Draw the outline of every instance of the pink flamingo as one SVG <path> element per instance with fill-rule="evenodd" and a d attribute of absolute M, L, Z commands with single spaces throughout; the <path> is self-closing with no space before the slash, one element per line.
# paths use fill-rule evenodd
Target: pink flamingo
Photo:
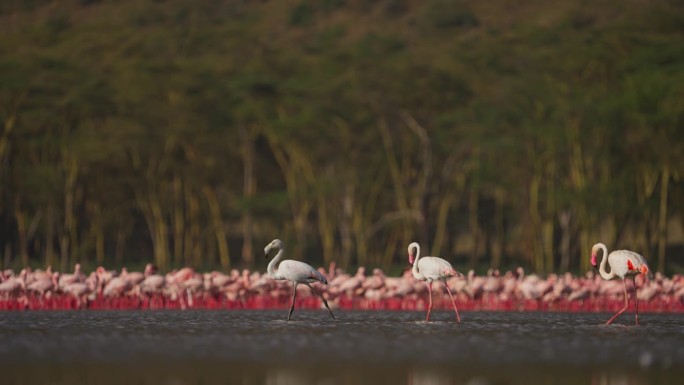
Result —
<path fill-rule="evenodd" d="M 0 283 L 0 292 L 4 297 L 5 301 L 9 300 L 9 296 L 15 296 L 23 290 L 25 289 L 26 285 L 25 281 L 27 273 L 26 269 L 23 269 L 18 277 L 11 277 Z"/>
<path fill-rule="evenodd" d="M 86 278 L 82 271 L 80 263 L 76 263 L 74 269 L 74 273 L 72 274 L 65 273 L 60 275 L 59 280 L 59 287 L 63 289 L 65 287 L 70 284 L 78 282 L 84 282 Z"/>
<path fill-rule="evenodd" d="M 59 273 L 56 272 L 52 274 L 47 274 L 41 275 L 41 277 L 30 284 L 26 286 L 26 290 L 35 293 L 39 295 L 39 299 L 42 306 L 43 300 L 46 296 L 46 293 L 51 291 L 58 287 L 58 281 Z"/>
<path fill-rule="evenodd" d="M 304 284 L 309 287 L 312 291 L 319 295 L 333 320 L 335 318 L 325 298 L 319 293 L 311 287 L 310 283 L 315 282 L 320 282 L 327 285 L 327 281 L 323 275 L 308 264 L 299 261 L 291 260 L 285 260 L 280 263 L 277 270 L 275 266 L 283 256 L 284 252 L 284 244 L 280 239 L 275 239 L 265 247 L 264 251 L 267 258 L 270 250 L 274 249 L 278 250 L 276 256 L 272 259 L 267 268 L 268 275 L 277 280 L 288 280 L 294 282 L 292 304 L 288 316 L 288 322 L 295 307 L 296 289 L 299 283 Z"/>
<path fill-rule="evenodd" d="M 112 278 L 106 285 L 104 288 L 103 293 L 105 297 L 118 297 L 122 296 L 132 288 L 132 284 L 128 281 L 127 277 L 127 273 L 126 268 L 122 269 L 122 274 L 117 277 Z"/>
<path fill-rule="evenodd" d="M 607 325 L 611 324 L 613 320 L 628 309 L 628 296 L 626 282 L 625 278 L 629 275 L 648 274 L 649 269 L 644 257 L 634 252 L 627 250 L 617 250 L 608 254 L 606 246 L 602 243 L 597 243 L 592 247 L 591 258 L 591 262 L 593 266 L 597 265 L 596 257 L 599 250 L 602 250 L 602 259 L 599 268 L 599 272 L 602 278 L 606 280 L 611 280 L 618 276 L 623 280 L 625 303 L 624 307 L 605 323 Z M 634 282 L 635 294 L 635 322 L 638 326 L 638 301 L 636 293 L 636 282 Z M 610 266 L 610 274 L 606 270 L 606 261 Z"/>
<path fill-rule="evenodd" d="M 432 309 L 432 281 L 439 280 L 443 281 L 451 298 L 456 315 L 457 320 L 460 324 L 460 317 L 452 294 L 447 282 L 448 278 L 456 274 L 450 263 L 443 259 L 431 256 L 420 257 L 420 247 L 417 242 L 413 242 L 408 247 L 409 262 L 413 265 L 412 271 L 414 278 L 427 283 L 429 294 L 429 305 L 427 313 L 426 322 L 429 321 L 429 317 Z"/>
<path fill-rule="evenodd" d="M 146 266 L 143 274 L 144 278 L 134 289 L 135 294 L 141 298 L 146 297 L 151 307 L 157 307 L 159 303 L 158 301 L 153 301 L 153 297 L 159 299 L 159 295 L 162 294 L 166 281 L 164 276 L 157 274 L 157 267 L 150 263 L 149 262 Z M 163 304 L 163 296 L 161 300 Z"/>
<path fill-rule="evenodd" d="M 84 307 L 84 302 L 88 303 L 86 297 L 89 292 L 90 288 L 87 283 L 81 282 L 75 282 L 65 286 L 63 290 L 64 292 L 72 295 L 76 299 L 77 303 L 77 308 L 80 309 Z"/>

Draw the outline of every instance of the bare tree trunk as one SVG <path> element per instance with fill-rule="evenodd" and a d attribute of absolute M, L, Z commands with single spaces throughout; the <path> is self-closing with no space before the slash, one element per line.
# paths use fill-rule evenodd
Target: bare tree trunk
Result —
<path fill-rule="evenodd" d="M 353 192 L 349 186 L 344 186 L 341 205 L 339 226 L 341 247 L 341 252 L 343 259 L 342 267 L 346 269 L 349 265 L 352 252 L 353 243 L 352 236 L 354 200 Z M 358 239 L 357 239 L 356 242 L 366 242 Z"/>
<path fill-rule="evenodd" d="M 157 196 L 151 192 L 148 192 L 146 197 L 138 200 L 140 206 L 146 220 L 152 241 L 153 245 L 155 262 L 158 267 L 163 270 L 169 268 L 169 255 L 167 242 L 168 238 L 167 224 L 164 219 L 160 202 Z"/>
<path fill-rule="evenodd" d="M 542 239 L 544 262 L 544 272 L 548 273 L 553 271 L 554 267 L 554 244 L 553 240 L 554 236 L 554 222 L 548 219 L 544 219 L 542 226 Z"/>
<path fill-rule="evenodd" d="M 329 206 L 336 206 L 335 203 L 330 201 L 323 190 L 319 188 L 317 191 L 317 207 L 316 211 L 318 216 L 318 226 L 321 239 L 323 254 L 323 263 L 327 266 L 338 257 L 335 252 L 335 231 L 333 222 L 330 217 Z"/>
<path fill-rule="evenodd" d="M 21 259 L 23 266 L 29 266 L 29 259 L 27 243 L 27 235 L 26 222 L 25 215 L 19 207 L 19 201 L 17 198 L 14 211 L 17 224 L 17 228 L 19 240 L 19 251 Z"/>
<path fill-rule="evenodd" d="M 494 219 L 494 235 L 492 239 L 491 246 L 492 259 L 491 264 L 493 268 L 500 268 L 502 263 L 502 259 L 504 248 L 505 231 L 504 218 L 504 207 L 505 193 L 503 189 L 497 188 L 494 193 L 495 206 Z"/>
<path fill-rule="evenodd" d="M 12 258 L 12 244 L 9 242 L 5 244 L 4 250 L 3 269 L 9 268 Z"/>
<path fill-rule="evenodd" d="M 535 173 L 529 187 L 529 205 L 531 222 L 530 237 L 532 253 L 531 259 L 535 271 L 540 272 L 544 271 L 544 250 L 541 238 L 544 235 L 538 233 L 542 228 L 542 223 L 539 211 L 539 194 L 541 179 L 541 175 L 535 172 Z"/>
<path fill-rule="evenodd" d="M 391 176 L 394 188 L 394 194 L 398 210 L 402 212 L 410 212 L 407 192 L 401 177 L 401 171 L 397 161 L 395 148 L 390 131 L 385 121 L 383 119 L 378 125 L 384 147 L 390 176 Z M 404 243 L 408 242 L 411 236 L 411 226 L 407 219 L 402 221 L 403 237 Z"/>
<path fill-rule="evenodd" d="M 190 224 L 189 222 L 190 234 L 190 251 L 185 256 L 185 264 L 190 265 L 201 262 L 203 246 L 200 222 L 200 204 L 198 198 L 192 193 L 189 197 L 189 216 Z"/>
<path fill-rule="evenodd" d="M 46 211 L 46 223 L 45 248 L 44 253 L 46 266 L 51 266 L 55 264 L 54 245 L 54 204 L 51 202 L 49 202 Z"/>
<path fill-rule="evenodd" d="M 96 257 L 96 263 L 101 266 L 104 264 L 104 233 L 102 217 L 102 209 L 99 202 L 89 202 L 87 206 L 91 219 L 90 235 L 93 239 Z"/>
<path fill-rule="evenodd" d="M 376 177 L 368 192 L 368 195 L 363 198 L 356 199 L 355 205 L 353 204 L 351 224 L 354 237 L 354 243 L 356 247 L 356 255 L 358 264 L 364 266 L 368 263 L 369 253 L 368 241 L 373 238 L 371 232 L 373 217 L 375 216 L 376 206 L 382 192 L 382 187 L 385 183 L 385 173 L 381 172 Z M 343 254 L 343 259 L 349 260 L 350 256 Z"/>
<path fill-rule="evenodd" d="M 478 192 L 473 189 L 469 194 L 469 201 L 468 205 L 469 215 L 469 226 L 472 245 L 470 253 L 470 268 L 476 268 L 479 257 L 480 228 L 479 226 L 478 213 L 479 199 Z"/>
<path fill-rule="evenodd" d="M 184 233 L 185 229 L 184 223 L 183 196 L 183 184 L 180 177 L 178 175 L 174 175 L 172 186 L 173 190 L 173 255 L 173 259 L 176 264 L 180 264 L 183 260 L 184 254 L 184 243 L 185 237 Z"/>
<path fill-rule="evenodd" d="M 560 250 L 561 259 L 559 268 L 561 272 L 565 272 L 569 271 L 570 267 L 570 253 L 571 231 L 571 211 L 565 210 L 558 214 L 558 218 L 559 226 L 561 231 Z"/>
<path fill-rule="evenodd" d="M 5 119 L 4 124 L 4 128 L 2 136 L 0 138 L 0 161 L 2 161 L 4 157 L 9 141 L 9 137 L 15 125 L 16 119 L 16 115 L 11 115 Z"/>
<path fill-rule="evenodd" d="M 184 237 L 182 257 L 181 261 L 185 263 L 190 259 L 193 252 L 194 244 L 199 241 L 196 237 L 197 233 L 197 227 L 196 223 L 197 219 L 198 205 L 193 201 L 194 195 L 187 184 L 184 188 L 184 210 L 185 216 L 184 227 L 187 227 L 184 231 Z"/>
<path fill-rule="evenodd" d="M 589 271 L 592 267 L 590 264 L 590 259 L 585 257 L 589 252 L 594 243 L 590 236 L 594 229 L 589 221 L 585 221 L 582 226 L 580 232 L 579 238 L 581 250 L 580 251 L 581 258 L 580 259 L 580 271 Z"/>
<path fill-rule="evenodd" d="M 246 266 L 254 266 L 253 238 L 253 220 L 251 207 L 253 198 L 256 193 L 256 183 L 257 183 L 255 171 L 254 144 L 253 134 L 251 133 L 249 128 L 241 126 L 240 133 L 242 144 L 243 178 L 243 199 L 247 204 L 243 207 L 242 224 L 242 235 L 243 241 L 241 257 L 243 262 Z"/>
<path fill-rule="evenodd" d="M 437 212 L 436 229 L 431 251 L 436 255 L 443 255 L 443 250 L 446 233 L 448 217 L 451 207 L 457 196 L 451 192 L 447 192 L 442 197 L 438 206 Z"/>
<path fill-rule="evenodd" d="M 66 179 L 64 189 L 65 194 L 64 203 L 64 227 L 60 242 L 61 266 L 63 271 L 74 261 L 72 249 L 77 245 L 77 236 L 76 219 L 74 213 L 75 200 L 74 191 L 78 168 L 76 160 L 72 158 L 67 158 L 64 160 L 66 163 Z"/>
<path fill-rule="evenodd" d="M 313 177 L 311 167 L 303 156 L 302 151 L 295 148 L 285 148 L 271 132 L 267 137 L 270 143 L 273 155 L 281 170 L 285 179 L 292 218 L 295 235 L 297 241 L 293 248 L 293 255 L 303 255 L 303 251 L 306 250 L 306 226 L 312 203 L 306 193 L 301 191 L 306 187 L 303 182 L 308 183 Z"/>
<path fill-rule="evenodd" d="M 127 237 L 130 232 L 130 225 L 128 220 L 122 220 L 117 228 L 115 236 L 115 240 L 114 261 L 115 266 L 121 266 L 123 263 L 123 258 L 126 251 L 126 241 Z M 107 261 L 103 261 L 103 265 L 104 263 Z"/>
<path fill-rule="evenodd" d="M 213 189 L 209 186 L 205 185 L 202 190 L 207 200 L 216 238 L 221 266 L 224 269 L 228 269 L 230 266 L 229 250 L 227 240 L 225 228 L 221 214 L 220 208 L 217 197 Z"/>
<path fill-rule="evenodd" d="M 658 272 L 663 273 L 665 272 L 667 237 L 667 220 L 668 194 L 670 174 L 669 165 L 667 164 L 663 167 L 662 174 L 661 183 L 659 212 L 658 233 L 657 237 L 658 239 Z"/>
<path fill-rule="evenodd" d="M 411 205 L 414 210 L 418 210 L 421 213 L 422 221 L 419 231 L 421 244 L 427 244 L 428 240 L 428 227 L 424 220 L 425 216 L 425 200 L 429 187 L 429 183 L 432 176 L 432 151 L 430 138 L 426 130 L 409 114 L 404 113 L 402 116 L 408 127 L 418 136 L 420 143 L 421 165 Z M 408 244 L 409 240 L 405 238 L 405 243 Z"/>
<path fill-rule="evenodd" d="M 368 264 L 368 239 L 366 236 L 364 215 L 362 207 L 357 206 L 352 209 L 352 217 L 351 224 L 354 237 L 354 241 L 356 253 L 357 263 L 359 266 Z M 342 253 L 343 266 L 345 269 L 349 266 L 351 255 Z"/>
<path fill-rule="evenodd" d="M 392 262 L 397 251 L 397 244 L 404 236 L 404 232 L 400 229 L 393 229 L 390 233 L 387 239 L 387 247 L 386 247 L 381 260 L 376 262 L 381 268 L 385 270 L 389 268 L 392 264 Z"/>

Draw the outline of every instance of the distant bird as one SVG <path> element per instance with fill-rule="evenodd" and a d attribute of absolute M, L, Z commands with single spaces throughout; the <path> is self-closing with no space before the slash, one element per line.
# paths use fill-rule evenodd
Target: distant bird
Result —
<path fill-rule="evenodd" d="M 296 291 L 298 284 L 305 284 L 315 293 L 321 298 L 331 317 L 335 318 L 325 298 L 309 284 L 313 282 L 320 282 L 327 285 L 327 279 L 319 272 L 311 266 L 303 262 L 292 260 L 283 260 L 276 269 L 276 265 L 280 260 L 284 254 L 284 244 L 280 239 L 275 239 L 265 247 L 264 251 L 267 258 L 272 249 L 278 250 L 277 254 L 268 265 L 267 270 L 269 276 L 276 280 L 285 280 L 292 281 L 293 285 L 293 291 L 292 304 L 288 316 L 289 321 L 295 305 Z"/>
<path fill-rule="evenodd" d="M 617 317 L 628 309 L 628 296 L 625 278 L 629 275 L 635 276 L 639 274 L 649 274 L 649 268 L 644 257 L 634 252 L 627 250 L 618 250 L 614 251 L 609 254 L 605 245 L 601 243 L 597 243 L 592 247 L 591 258 L 591 262 L 593 266 L 597 265 L 596 258 L 599 250 L 602 250 L 602 259 L 599 268 L 599 272 L 602 278 L 606 280 L 610 280 L 618 277 L 623 280 L 625 303 L 624 307 L 605 323 L 607 325 L 611 324 Z M 635 320 L 637 326 L 638 324 L 638 303 L 636 283 L 634 279 L 635 301 Z M 606 261 L 610 266 L 610 273 L 606 271 Z"/>
<path fill-rule="evenodd" d="M 432 309 L 432 281 L 439 280 L 443 281 L 451 298 L 456 315 L 457 320 L 460 324 L 460 317 L 451 291 L 447 283 L 447 279 L 456 273 L 450 263 L 443 259 L 432 256 L 420 257 L 420 247 L 417 242 L 413 242 L 408 247 L 408 253 L 409 261 L 413 266 L 412 271 L 414 278 L 427 283 L 429 294 L 429 305 L 427 313 L 426 321 L 429 321 L 430 313 Z"/>

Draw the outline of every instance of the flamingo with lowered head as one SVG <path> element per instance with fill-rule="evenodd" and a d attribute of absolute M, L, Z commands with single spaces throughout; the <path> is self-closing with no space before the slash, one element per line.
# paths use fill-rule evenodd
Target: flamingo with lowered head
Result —
<path fill-rule="evenodd" d="M 305 284 L 315 293 L 319 295 L 333 320 L 335 318 L 325 298 L 309 284 L 313 282 L 320 282 L 327 285 L 327 279 L 319 272 L 311 266 L 303 262 L 292 260 L 285 260 L 281 262 L 277 269 L 275 266 L 284 255 L 284 244 L 280 239 L 275 239 L 266 246 L 264 250 L 266 256 L 268 259 L 269 252 L 273 249 L 278 250 L 277 254 L 268 265 L 267 272 L 270 277 L 276 280 L 288 280 L 293 282 L 293 291 L 292 304 L 288 316 L 289 321 L 295 305 L 296 291 L 298 284 Z"/>
<path fill-rule="evenodd" d="M 449 262 L 440 258 L 432 256 L 420 257 L 420 247 L 417 242 L 413 242 L 408 247 L 409 262 L 413 265 L 412 271 L 414 278 L 427 283 L 429 294 L 429 305 L 427 313 L 426 321 L 429 321 L 430 313 L 432 309 L 432 281 L 439 280 L 443 281 L 451 298 L 456 315 L 457 320 L 460 324 L 460 317 L 451 291 L 447 283 L 447 279 L 456 273 Z"/>
<path fill-rule="evenodd" d="M 628 309 L 628 296 L 625 278 L 630 275 L 634 277 L 639 274 L 648 274 L 650 270 L 643 255 L 627 250 L 616 250 L 608 254 L 606 246 L 602 243 L 597 243 L 592 247 L 591 258 L 591 262 L 593 266 L 597 265 L 596 258 L 599 250 L 602 250 L 602 259 L 599 268 L 599 272 L 602 278 L 606 280 L 610 280 L 618 277 L 623 280 L 625 303 L 624 307 L 605 323 L 607 325 L 611 324 L 617 317 Z M 636 325 L 639 325 L 638 318 L 638 299 L 636 293 L 636 282 L 634 279 L 635 301 L 635 319 Z M 610 272 L 606 272 L 606 262 L 610 265 Z"/>

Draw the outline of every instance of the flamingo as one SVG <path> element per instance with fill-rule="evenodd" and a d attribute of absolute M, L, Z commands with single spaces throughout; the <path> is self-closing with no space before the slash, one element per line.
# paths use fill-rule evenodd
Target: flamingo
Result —
<path fill-rule="evenodd" d="M 460 324 L 460 317 L 451 291 L 447 283 L 447 278 L 454 276 L 456 272 L 448 261 L 437 257 L 432 256 L 420 257 L 420 247 L 417 242 L 413 242 L 408 247 L 409 262 L 413 265 L 412 271 L 414 278 L 427 283 L 429 294 L 429 305 L 427 313 L 426 322 L 429 321 L 430 313 L 432 309 L 432 283 L 435 279 L 443 281 L 451 298 L 456 315 L 457 320 Z"/>
<path fill-rule="evenodd" d="M 625 277 L 629 275 L 648 274 L 649 268 L 644 257 L 637 253 L 627 250 L 616 250 L 608 254 L 606 246 L 602 243 L 597 243 L 592 247 L 591 258 L 591 262 L 593 266 L 597 265 L 596 257 L 599 250 L 602 250 L 602 259 L 599 268 L 599 272 L 602 278 L 606 280 L 611 280 L 619 276 L 623 281 L 625 303 L 624 307 L 605 323 L 605 325 L 611 324 L 613 320 L 628 309 L 628 296 Z M 634 279 L 635 295 L 635 323 L 639 326 L 638 317 L 638 299 L 636 293 L 636 283 Z M 610 274 L 606 270 L 606 261 L 610 266 Z"/>
<path fill-rule="evenodd" d="M 275 239 L 265 247 L 264 251 L 267 258 L 272 249 L 278 250 L 277 254 L 270 262 L 267 268 L 267 272 L 270 277 L 276 280 L 287 280 L 293 282 L 293 292 L 292 303 L 287 320 L 289 321 L 295 305 L 296 291 L 298 284 L 304 284 L 310 288 L 314 293 L 318 294 L 333 319 L 335 318 L 325 298 L 319 293 L 311 287 L 310 283 L 315 282 L 320 282 L 327 285 L 327 279 L 319 272 L 311 266 L 303 262 L 292 260 L 285 260 L 280 263 L 277 270 L 275 266 L 280 260 L 284 254 L 284 244 L 280 239 Z"/>

